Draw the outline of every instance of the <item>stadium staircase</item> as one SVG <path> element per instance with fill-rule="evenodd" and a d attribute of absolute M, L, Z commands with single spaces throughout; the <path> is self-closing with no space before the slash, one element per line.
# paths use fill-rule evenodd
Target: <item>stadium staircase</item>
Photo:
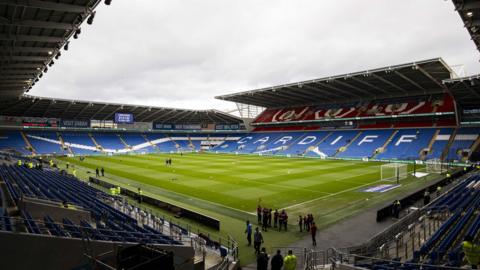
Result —
<path fill-rule="evenodd" d="M 56 134 L 61 144 L 61 148 L 63 149 L 67 149 L 68 153 L 72 155 L 74 154 L 70 147 L 65 145 L 65 143 L 63 137 L 60 132 L 57 132 Z"/>
<path fill-rule="evenodd" d="M 34 148 L 23 131 L 20 132 L 20 133 L 25 142 L 26 145 L 28 150 L 32 152 L 33 155 L 37 154 L 36 153 L 35 149 Z"/>
<path fill-rule="evenodd" d="M 286 145 L 280 150 L 275 153 L 280 153 L 280 154 L 285 151 L 286 151 L 290 148 L 293 147 L 304 138 L 306 137 L 304 136 L 308 136 L 308 133 L 304 134 L 300 136 L 293 140 L 292 141 L 292 142 L 287 145 Z M 304 153 L 306 151 L 305 149 Z"/>
<path fill-rule="evenodd" d="M 333 156 L 335 157 L 339 154 L 346 151 L 350 145 L 351 146 L 362 134 L 363 132 L 361 129 L 346 145 L 339 147 Z"/>
<path fill-rule="evenodd" d="M 379 154 L 382 153 L 393 140 L 393 139 L 395 136 L 399 131 L 400 130 L 395 130 L 392 133 L 381 147 L 377 149 L 374 153 L 371 158 L 375 159 L 374 158 Z"/>
<path fill-rule="evenodd" d="M 468 160 L 471 156 L 475 151 L 476 150 L 480 147 L 480 135 L 472 145 L 469 152 L 468 156 Z"/>
<path fill-rule="evenodd" d="M 458 131 L 458 128 L 455 128 L 450 136 L 450 137 L 447 144 L 445 148 L 442 152 L 441 158 L 439 158 L 443 161 L 445 161 L 447 157 L 450 150 L 451 146 L 455 140 L 456 135 Z"/>
<path fill-rule="evenodd" d="M 192 142 L 191 137 L 190 135 L 187 136 L 188 140 L 188 147 L 189 147 L 191 151 L 195 151 L 196 150 L 195 147 L 194 143 Z"/>
<path fill-rule="evenodd" d="M 427 153 L 430 153 L 433 145 L 435 142 L 437 138 L 437 137 L 440 133 L 440 129 L 437 129 L 431 139 L 428 145 L 425 149 L 428 150 Z M 425 154 L 425 151 L 422 150 L 420 154 L 420 160 L 425 160 L 428 154 Z"/>
<path fill-rule="evenodd" d="M 319 141 L 319 142 L 312 146 L 308 147 L 307 148 L 303 153 L 304 156 L 306 154 L 314 148 L 316 148 L 331 136 L 334 132 L 329 132 L 327 135 L 320 140 Z"/>
<path fill-rule="evenodd" d="M 151 145 L 155 152 L 159 152 L 160 150 L 158 146 L 150 141 L 145 134 L 141 134 L 141 135 L 145 140 L 147 142 Z"/>
<path fill-rule="evenodd" d="M 118 137 L 120 141 L 125 147 L 127 149 L 131 149 L 131 146 L 122 138 L 121 134 L 117 134 Z"/>
<path fill-rule="evenodd" d="M 88 133 L 89 138 L 90 138 L 98 150 L 103 150 L 103 147 L 99 144 L 98 144 L 93 135 L 94 134 Z"/>

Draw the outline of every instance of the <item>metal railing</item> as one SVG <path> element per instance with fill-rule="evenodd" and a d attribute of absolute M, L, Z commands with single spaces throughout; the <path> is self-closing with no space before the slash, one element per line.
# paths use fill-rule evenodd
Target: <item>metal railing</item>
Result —
<path fill-rule="evenodd" d="M 411 269 L 419 269 L 458 270 L 465 269 L 463 268 L 440 265 L 435 265 L 420 263 L 401 262 L 397 260 L 380 259 L 378 258 L 360 255 L 354 254 L 349 254 L 332 248 L 332 251 L 329 255 L 328 260 L 332 262 L 332 269 L 336 269 L 336 264 L 347 264 L 360 267 L 380 265 L 389 265 L 393 269 L 402 269 L 401 266 L 407 266 Z"/>

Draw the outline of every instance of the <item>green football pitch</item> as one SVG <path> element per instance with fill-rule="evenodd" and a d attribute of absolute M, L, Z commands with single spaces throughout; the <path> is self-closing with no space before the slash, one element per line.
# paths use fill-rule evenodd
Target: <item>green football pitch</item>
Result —
<path fill-rule="evenodd" d="M 77 166 L 84 176 L 94 175 L 95 168 L 105 168 L 106 174 L 104 180 L 125 188 L 136 190 L 140 187 L 148 195 L 215 217 L 221 221 L 221 234 L 230 234 L 237 238 L 243 238 L 244 222 L 248 220 L 256 221 L 255 211 L 258 204 L 273 209 L 285 209 L 289 215 L 289 223 L 296 224 L 297 216 L 312 213 L 317 219 L 320 227 L 330 225 L 345 217 L 391 201 L 405 193 L 421 187 L 437 177 L 433 175 L 422 178 L 409 177 L 400 181 L 400 187 L 381 193 L 362 192 L 364 189 L 385 184 L 396 184 L 395 181 L 382 181 L 380 167 L 383 163 L 375 162 L 332 160 L 323 160 L 311 158 L 296 158 L 206 153 L 189 153 L 184 155 L 174 154 L 126 155 L 114 156 L 90 156 L 81 161 L 77 158 L 61 158 L 61 162 L 68 162 Z M 271 246 L 284 245 L 304 237 L 298 234 L 284 235 L 271 241 Z M 172 166 L 165 165 L 166 158 L 172 158 Z M 408 165 L 409 172 L 413 171 L 413 165 Z M 425 168 L 417 166 L 420 171 Z"/>

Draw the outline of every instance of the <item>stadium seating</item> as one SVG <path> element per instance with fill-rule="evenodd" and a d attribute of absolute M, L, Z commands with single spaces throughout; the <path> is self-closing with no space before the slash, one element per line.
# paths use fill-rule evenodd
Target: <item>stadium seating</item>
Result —
<path fill-rule="evenodd" d="M 188 152 L 193 150 L 193 148 L 190 143 L 190 139 L 189 134 L 183 133 L 185 134 L 171 134 L 170 137 L 175 144 L 176 144 L 177 150 L 177 151 L 184 152 Z"/>
<path fill-rule="evenodd" d="M 177 145 L 172 141 L 170 137 L 164 134 L 158 133 L 155 133 L 151 134 L 146 134 L 147 139 L 151 142 L 156 145 L 157 148 L 162 152 L 176 152 L 177 150 Z"/>
<path fill-rule="evenodd" d="M 376 156 L 377 159 L 401 159 L 405 160 L 414 159 L 418 159 L 420 156 L 420 151 L 427 147 L 436 131 L 436 129 L 401 129 L 403 130 L 398 130 L 385 149 L 382 150 L 384 151 Z"/>
<path fill-rule="evenodd" d="M 366 130 L 359 135 L 344 151 L 339 153 L 336 157 L 353 158 L 361 158 L 365 157 L 370 158 L 375 154 L 375 150 L 380 147 L 384 145 L 387 140 L 392 134 L 393 130 Z"/>
<path fill-rule="evenodd" d="M 299 131 L 253 132 L 244 134 L 198 133 L 104 133 L 70 132 L 30 131 L 25 132 L 26 137 L 38 154 L 67 154 L 71 152 L 61 149 L 61 138 L 74 154 L 83 155 L 135 152 L 139 153 L 170 152 L 186 152 L 202 150 L 202 143 L 213 147 L 204 149 L 214 152 L 293 156 L 322 157 L 349 158 L 362 158 L 366 157 L 382 160 L 398 159 L 402 160 L 443 158 L 445 152 L 447 161 L 463 160 L 462 152 L 472 151 L 472 146 L 478 144 L 477 140 L 480 133 L 480 128 L 461 128 L 456 130 L 452 128 L 418 128 L 390 129 L 369 129 L 306 131 Z M 4 136 L 0 138 L 0 150 L 11 149 L 25 154 L 29 154 L 21 132 L 3 132 Z"/>
<path fill-rule="evenodd" d="M 408 270 L 431 269 L 437 269 L 424 266 L 421 268 L 414 264 L 444 265 L 456 267 L 460 267 L 464 255 L 461 248 L 461 244 L 465 235 L 470 235 L 474 237 L 480 236 L 480 213 L 477 212 L 480 206 L 480 174 L 476 173 L 461 182 L 449 192 L 428 206 L 431 213 L 447 209 L 452 214 L 413 254 L 413 259 L 403 262 L 394 263 L 378 260 L 372 263 L 357 262 L 357 266 L 363 267 L 368 269 L 385 270 L 393 269 Z"/>
<path fill-rule="evenodd" d="M 136 146 L 140 146 L 139 148 L 134 151 L 141 152 L 145 152 L 149 153 L 154 152 L 154 148 L 153 147 L 146 139 L 142 134 L 138 133 L 126 133 L 121 135 L 121 137 L 126 144 L 130 147 Z"/>
<path fill-rule="evenodd" d="M 475 141 L 477 140 L 480 133 L 480 129 L 476 128 L 462 128 L 458 130 L 452 143 L 450 146 L 447 157 L 447 160 L 462 160 L 462 151 L 470 151 L 470 148 Z"/>
<path fill-rule="evenodd" d="M 25 141 L 21 135 L 21 133 L 17 131 L 6 131 L 0 133 L 0 149 L 3 150 L 12 150 L 18 152 L 22 154 L 31 154 L 31 152 L 27 150 L 27 146 Z"/>
<path fill-rule="evenodd" d="M 0 176 L 5 180 L 8 189 L 14 200 L 18 201 L 20 195 L 25 198 L 37 198 L 54 202 L 71 204 L 89 211 L 95 222 L 94 226 L 84 219 L 80 224 L 75 224 L 66 217 L 60 221 L 52 219 L 49 215 L 45 215 L 42 221 L 32 219 L 31 215 L 25 211 L 21 212 L 27 232 L 35 234 L 45 234 L 60 237 L 68 237 L 79 238 L 84 237 L 88 234 L 91 238 L 97 240 L 142 243 L 179 245 L 181 243 L 147 226 L 140 226 L 135 219 L 117 210 L 102 201 L 102 199 L 108 199 L 108 195 L 72 177 L 63 175 L 56 171 L 31 169 L 21 167 L 0 165 Z M 11 223 L 8 216 L 4 213 L 0 218 L 2 222 L 1 230 L 12 231 Z"/>
<path fill-rule="evenodd" d="M 259 153 L 272 155 L 277 153 L 281 153 L 284 154 L 283 151 L 287 149 L 291 145 L 300 140 L 304 135 L 304 133 L 298 132 L 285 132 L 287 133 L 276 134 L 275 139 L 272 139 L 262 145 L 261 149 L 255 151 L 255 153 Z"/>
<path fill-rule="evenodd" d="M 308 156 L 334 156 L 340 148 L 346 145 L 352 141 L 359 133 L 359 131 L 334 131 L 315 148 L 305 154 Z"/>
<path fill-rule="evenodd" d="M 79 154 L 81 155 L 86 154 L 86 155 L 90 154 L 94 154 L 97 153 L 96 146 L 93 142 L 92 140 L 87 133 L 83 132 L 63 132 L 62 135 L 64 141 L 70 148 L 75 154 Z"/>
<path fill-rule="evenodd" d="M 92 135 L 96 142 L 104 149 L 110 149 L 115 150 L 117 151 L 121 149 L 125 149 L 126 147 L 122 142 L 117 134 L 109 133 L 93 133 Z"/>
<path fill-rule="evenodd" d="M 28 132 L 26 136 L 37 154 L 65 154 L 69 153 L 66 150 L 62 149 L 61 144 L 56 133 L 57 132 L 49 132 L 46 131 L 42 132 Z"/>
<path fill-rule="evenodd" d="M 314 147 L 315 146 L 323 139 L 331 133 L 328 132 L 304 132 L 306 133 L 301 133 L 302 135 L 297 137 L 288 147 L 287 149 L 279 152 L 280 154 L 285 155 L 290 155 L 294 156 L 303 155 L 310 147 Z"/>
<path fill-rule="evenodd" d="M 440 159 L 443 152 L 447 146 L 451 135 L 452 135 L 453 131 L 453 129 L 447 128 L 443 128 L 441 129 L 440 129 L 438 134 L 435 138 L 430 150 L 426 157 L 426 159 Z"/>
<path fill-rule="evenodd" d="M 454 112 L 453 98 L 447 95 L 418 99 L 407 98 L 403 99 L 390 99 L 377 101 L 369 103 L 336 104 L 336 105 L 309 106 L 275 109 L 267 109 L 254 120 L 254 123 L 266 123 L 287 122 L 332 119 L 352 118 L 357 117 L 361 119 L 363 117 L 382 116 L 397 115 L 409 115 L 430 113 L 443 112 Z M 425 122 L 430 127 L 431 123 Z"/>

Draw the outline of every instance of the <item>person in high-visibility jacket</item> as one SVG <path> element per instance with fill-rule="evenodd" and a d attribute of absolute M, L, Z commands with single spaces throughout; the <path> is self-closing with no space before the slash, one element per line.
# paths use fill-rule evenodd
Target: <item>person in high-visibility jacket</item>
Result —
<path fill-rule="evenodd" d="M 53 160 L 50 160 L 49 163 L 52 168 L 54 164 Z"/>
<path fill-rule="evenodd" d="M 17 164 L 18 166 L 22 166 L 22 160 L 19 159 L 17 162 Z"/>
<path fill-rule="evenodd" d="M 442 188 L 439 184 L 436 189 L 436 195 L 437 197 L 441 195 L 441 192 Z"/>
<path fill-rule="evenodd" d="M 76 169 L 73 169 L 72 174 L 75 178 L 76 176 Z"/>
<path fill-rule="evenodd" d="M 474 244 L 473 242 L 473 238 L 470 234 L 464 237 L 464 242 L 462 243 L 462 247 L 465 254 L 465 256 L 467 260 L 471 266 L 472 269 L 477 269 L 477 267 L 480 263 L 480 247 L 478 244 Z"/>
<path fill-rule="evenodd" d="M 297 259 L 295 255 L 294 256 L 292 250 L 289 250 L 287 256 L 285 256 L 284 261 L 284 270 L 295 270 L 296 268 L 297 263 Z"/>
<path fill-rule="evenodd" d="M 28 168 L 32 169 L 33 167 L 33 163 L 31 162 L 28 163 Z"/>

